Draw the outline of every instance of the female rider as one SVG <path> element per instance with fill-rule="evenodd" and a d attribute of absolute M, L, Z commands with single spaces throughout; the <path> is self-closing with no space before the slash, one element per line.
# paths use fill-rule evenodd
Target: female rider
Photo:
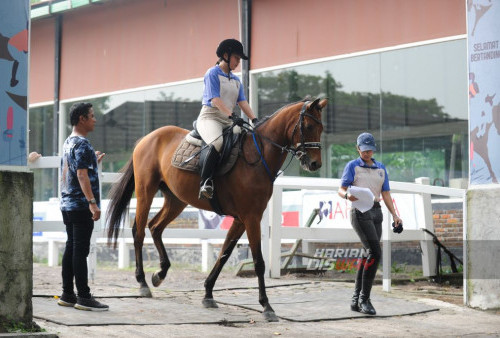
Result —
<path fill-rule="evenodd" d="M 246 100 L 242 84 L 239 78 L 231 72 L 238 67 L 241 59 L 248 60 L 248 57 L 244 54 L 243 46 L 238 40 L 232 39 L 226 39 L 221 42 L 216 50 L 216 54 L 219 58 L 215 66 L 209 69 L 204 76 L 204 86 L 202 106 L 197 122 L 197 129 L 202 138 L 208 145 L 209 149 L 202 164 L 199 198 L 212 199 L 214 189 L 213 178 L 214 172 L 219 159 L 223 141 L 222 135 L 223 129 L 230 126 L 234 123 L 242 125 L 244 120 L 239 117 L 233 117 L 233 121 L 230 118 L 236 103 L 249 119 L 255 124 L 257 120 L 254 113 Z"/>

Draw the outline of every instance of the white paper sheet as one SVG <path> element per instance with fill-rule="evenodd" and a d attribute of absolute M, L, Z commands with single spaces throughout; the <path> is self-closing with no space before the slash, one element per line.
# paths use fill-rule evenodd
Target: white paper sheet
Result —
<path fill-rule="evenodd" d="M 352 203 L 352 207 L 356 208 L 362 212 L 365 212 L 372 208 L 374 203 L 374 196 L 370 189 L 366 188 L 363 188 L 355 186 L 351 186 L 348 190 L 349 194 L 350 194 L 358 199 Z"/>

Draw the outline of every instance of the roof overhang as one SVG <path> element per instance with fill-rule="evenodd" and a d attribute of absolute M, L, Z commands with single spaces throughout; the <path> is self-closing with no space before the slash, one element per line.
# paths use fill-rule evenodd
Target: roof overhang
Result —
<path fill-rule="evenodd" d="M 108 0 L 46 0 L 33 4 L 31 7 L 31 14 L 30 16 L 32 20 L 38 19 L 56 14 L 58 14 L 78 8 L 90 5 L 97 3 L 101 3 Z"/>

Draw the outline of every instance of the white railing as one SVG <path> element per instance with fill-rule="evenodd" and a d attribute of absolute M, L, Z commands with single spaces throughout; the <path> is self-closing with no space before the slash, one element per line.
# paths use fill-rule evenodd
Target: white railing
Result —
<path fill-rule="evenodd" d="M 207 271 L 213 264 L 213 244 L 222 243 L 226 236 L 227 230 L 197 229 L 172 229 L 166 228 L 163 232 L 162 237 L 165 244 L 200 244 L 202 248 L 202 254 L 201 265 L 202 271 Z M 96 245 L 108 243 L 108 239 L 104 237 L 104 220 L 106 216 L 106 201 L 102 200 L 102 208 L 101 219 L 95 223 L 88 260 L 89 272 L 89 278 L 94 279 L 96 274 Z M 118 268 L 124 268 L 130 266 L 129 249 L 130 245 L 133 245 L 133 238 L 131 228 L 124 227 L 118 239 Z M 34 242 L 48 242 L 48 266 L 57 266 L 59 258 L 59 244 L 65 242 L 66 236 L 55 235 L 54 236 L 34 237 Z M 33 232 L 45 232 L 60 233 L 66 231 L 65 226 L 62 220 L 33 220 Z M 52 156 L 48 157 L 42 157 L 28 165 L 32 169 L 44 169 L 59 168 L 61 160 L 59 156 Z M 99 168 L 100 181 L 101 185 L 115 183 L 120 177 L 121 173 L 108 173 L 104 172 Z M 163 205 L 163 198 L 154 198 L 151 208 L 152 211 L 159 210 Z M 149 232 L 146 232 L 145 244 L 152 244 L 153 241 Z M 136 204 L 136 200 L 132 198 L 129 209 L 134 211 Z M 246 233 L 242 237 L 242 243 L 247 242 Z M 124 224 L 130 224 L 127 219 Z"/>
<path fill-rule="evenodd" d="M 340 179 L 294 177 L 280 177 L 275 181 L 273 193 L 268 205 L 270 230 L 269 255 L 270 278 L 280 278 L 280 249 L 282 239 L 296 239 L 346 243 L 359 242 L 359 239 L 353 229 L 313 228 L 296 228 L 275 226 L 281 223 L 282 193 L 284 189 L 307 189 L 332 191 L 335 195 L 340 185 Z M 429 178 L 418 178 L 415 183 L 398 182 L 390 181 L 391 193 L 406 193 L 419 194 L 423 203 L 424 221 L 417 230 L 406 229 L 400 234 L 395 235 L 391 230 L 392 217 L 388 217 L 387 209 L 384 209 L 384 221 L 382 234 L 383 248 L 382 266 L 383 270 L 383 287 L 384 291 L 390 291 L 391 279 L 391 242 L 402 241 L 420 241 L 422 252 L 423 272 L 425 277 L 434 275 L 436 266 L 435 249 L 431 237 L 420 229 L 426 229 L 434 233 L 432 213 L 431 194 L 452 197 L 459 197 L 465 203 L 465 190 L 460 189 L 429 186 Z"/>
<path fill-rule="evenodd" d="M 315 241 L 345 243 L 356 243 L 360 240 L 352 229 L 281 227 L 283 189 L 305 189 L 330 191 L 335 195 L 341 181 L 337 179 L 297 177 L 279 177 L 274 184 L 274 191 L 263 218 L 261 227 L 263 256 L 266 264 L 266 276 L 280 278 L 281 260 L 281 244 L 285 241 L 301 239 L 305 241 Z M 391 242 L 402 241 L 420 241 L 422 249 L 423 273 L 427 276 L 433 275 L 435 271 L 435 250 L 431 237 L 420 229 L 426 229 L 434 232 L 431 201 L 431 194 L 461 198 L 464 202 L 465 190 L 459 189 L 430 186 L 427 178 L 419 178 L 415 183 L 397 182 L 391 181 L 391 191 L 395 193 L 404 193 L 419 194 L 424 206 L 424 222 L 418 230 L 405 229 L 402 234 L 394 235 L 391 229 L 391 219 L 385 210 L 382 238 L 383 244 L 383 287 L 384 291 L 390 291 L 391 277 Z M 222 230 L 192 229 L 167 229 L 163 233 L 164 243 L 200 243 L 202 247 L 202 268 L 205 272 L 212 264 L 212 251 L 211 243 L 222 242 L 228 231 Z M 118 267 L 122 268 L 129 266 L 128 246 L 134 243 L 130 229 L 124 229 L 118 241 L 119 255 Z M 34 221 L 34 231 L 66 231 L 62 221 Z M 47 168 L 58 168 L 60 164 L 60 157 L 43 157 L 30 164 L 30 168 L 34 169 Z M 117 181 L 121 174 L 117 173 L 100 173 L 101 183 L 113 183 Z M 58 255 L 57 246 L 49 242 L 49 264 L 53 264 Z M 91 278 L 95 272 L 95 249 L 90 252 L 89 259 L 89 266 L 92 271 Z M 92 242 L 94 246 L 98 243 L 107 242 L 107 238 L 97 238 L 94 234 Z M 159 209 L 162 205 L 162 199 L 155 199 L 152 207 Z M 148 233 L 145 243 L 153 242 Z M 98 230 L 103 229 L 100 221 L 96 226 Z M 133 210 L 135 200 L 131 200 L 131 207 Z M 246 239 L 245 235 L 241 238 Z"/>

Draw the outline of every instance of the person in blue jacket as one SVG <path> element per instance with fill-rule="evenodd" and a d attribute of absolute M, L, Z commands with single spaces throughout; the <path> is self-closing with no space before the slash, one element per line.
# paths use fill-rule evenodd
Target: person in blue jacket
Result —
<path fill-rule="evenodd" d="M 238 67 L 241 59 L 248 60 L 248 57 L 244 54 L 243 46 L 238 40 L 232 39 L 226 39 L 221 42 L 216 51 L 217 58 L 219 58 L 215 66 L 208 69 L 204 77 L 204 87 L 201 111 L 197 120 L 197 129 L 202 138 L 207 144 L 209 149 L 202 165 L 199 198 L 211 199 L 213 195 L 214 187 L 212 178 L 219 159 L 223 141 L 222 134 L 223 129 L 230 126 L 234 123 L 242 125 L 244 121 L 241 117 L 235 116 L 231 119 L 235 106 L 238 105 L 244 114 L 250 119 L 254 125 L 257 121 L 256 116 L 249 105 L 244 93 L 244 89 L 240 79 L 231 72 Z"/>
<path fill-rule="evenodd" d="M 374 136 L 369 133 L 361 133 L 357 139 L 357 150 L 360 156 L 346 164 L 341 180 L 341 185 L 338 191 L 338 196 L 354 202 L 358 199 L 347 191 L 349 187 L 354 186 L 370 189 L 374 196 L 374 204 L 370 210 L 363 212 L 355 208 L 351 208 L 351 223 L 367 252 L 367 256 L 358 267 L 354 291 L 351 302 L 351 310 L 375 316 L 376 312 L 371 302 L 370 295 L 382 252 L 380 244 L 383 217 L 381 209 L 380 200 L 382 199 L 393 218 L 395 227 L 402 229 L 402 221 L 396 212 L 390 191 L 388 174 L 384 165 L 373 158 L 373 152 L 377 150 Z"/>

